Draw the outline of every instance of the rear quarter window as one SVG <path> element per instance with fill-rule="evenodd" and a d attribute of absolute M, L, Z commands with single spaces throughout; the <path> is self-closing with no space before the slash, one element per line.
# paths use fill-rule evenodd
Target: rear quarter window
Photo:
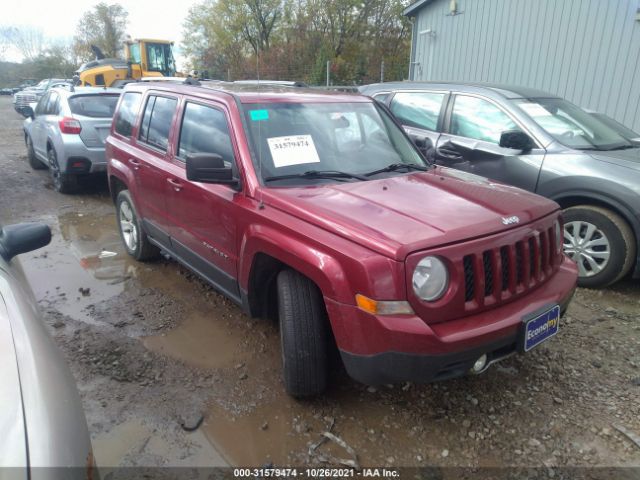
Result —
<path fill-rule="evenodd" d="M 114 119 L 115 127 L 115 132 L 124 136 L 131 136 L 132 131 L 139 108 L 142 96 L 140 92 L 128 92 L 123 94 L 123 97 L 119 108 Z"/>
<path fill-rule="evenodd" d="M 151 95 L 148 99 L 145 109 L 144 115 L 139 137 L 144 142 L 159 149 L 166 150 L 172 121 L 177 105 L 177 99 L 159 96 Z"/>
<path fill-rule="evenodd" d="M 70 109 L 73 114 L 78 115 L 95 118 L 108 118 L 113 117 L 119 96 L 120 95 L 82 95 L 70 97 L 68 101 Z"/>

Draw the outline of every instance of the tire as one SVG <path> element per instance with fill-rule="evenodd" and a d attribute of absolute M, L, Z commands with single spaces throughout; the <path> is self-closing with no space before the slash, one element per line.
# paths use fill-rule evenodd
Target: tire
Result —
<path fill-rule="evenodd" d="M 54 191 L 65 194 L 72 193 L 78 188 L 78 181 L 77 176 L 63 173 L 61 172 L 58 164 L 56 152 L 54 148 L 49 148 L 47 154 L 49 162 L 49 169 Z"/>
<path fill-rule="evenodd" d="M 602 288 L 617 282 L 629 272 L 636 257 L 636 245 L 634 235 L 630 227 L 622 217 L 606 208 L 584 205 L 569 208 L 564 211 L 565 228 L 564 237 L 564 250 L 566 254 L 578 263 L 579 272 L 578 285 L 587 288 Z"/>
<path fill-rule="evenodd" d="M 133 202 L 128 190 L 123 190 L 118 193 L 116 200 L 116 215 L 119 233 L 128 254 L 132 256 L 139 261 L 144 261 L 154 259 L 158 257 L 160 253 L 159 248 L 152 244 L 143 230 Z"/>
<path fill-rule="evenodd" d="M 37 158 L 34 150 L 31 138 L 27 135 L 25 140 L 27 149 L 27 155 L 29 164 L 32 169 L 37 170 L 45 169 L 46 165 Z"/>
<path fill-rule="evenodd" d="M 294 397 L 305 397 L 316 396 L 324 392 L 327 386 L 328 372 L 328 323 L 321 292 L 315 284 L 306 277 L 293 270 L 283 270 L 277 275 L 278 309 L 280 328 L 284 382 L 287 393 Z"/>

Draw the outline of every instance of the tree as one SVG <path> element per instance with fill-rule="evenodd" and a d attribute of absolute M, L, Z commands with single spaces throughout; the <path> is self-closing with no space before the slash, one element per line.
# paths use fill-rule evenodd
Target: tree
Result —
<path fill-rule="evenodd" d="M 117 57 L 122 49 L 128 22 L 128 13 L 121 5 L 116 3 L 110 5 L 100 2 L 91 10 L 86 12 L 78 23 L 77 34 L 74 38 L 74 50 L 77 56 L 84 62 L 95 58 L 90 45 L 95 45 L 109 58 Z"/>
<path fill-rule="evenodd" d="M 409 60 L 410 23 L 401 13 L 409 0 L 203 0 L 201 4 L 193 5 L 184 26 L 183 50 L 192 65 L 199 65 L 198 70 L 218 71 L 218 78 L 225 78 L 228 73 L 233 79 L 254 78 L 259 74 L 261 78 L 301 80 L 313 83 L 324 83 L 327 61 L 331 62 L 331 79 L 334 84 L 357 84 L 379 80 L 381 61 L 385 62 L 385 80 L 403 79 Z"/>
<path fill-rule="evenodd" d="M 41 29 L 27 26 L 9 26 L 5 27 L 0 27 L 0 42 L 3 52 L 12 47 L 26 60 L 32 60 L 39 56 L 43 51 L 45 47 L 45 40 L 44 35 Z"/>

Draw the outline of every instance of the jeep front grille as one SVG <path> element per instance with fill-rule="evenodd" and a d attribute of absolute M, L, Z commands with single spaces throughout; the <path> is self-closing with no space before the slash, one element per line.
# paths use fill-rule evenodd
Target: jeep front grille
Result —
<path fill-rule="evenodd" d="M 463 264 L 465 292 L 465 301 L 471 309 L 500 301 L 531 289 L 545 281 L 553 273 L 555 258 L 555 252 L 553 228 L 547 228 L 512 244 L 499 246 L 476 253 L 468 254 L 463 257 Z"/>

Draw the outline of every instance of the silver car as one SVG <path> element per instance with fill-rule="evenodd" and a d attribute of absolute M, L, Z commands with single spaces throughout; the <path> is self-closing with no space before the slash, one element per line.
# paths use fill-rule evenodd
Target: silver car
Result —
<path fill-rule="evenodd" d="M 52 237 L 49 228 L 44 224 L 31 223 L 8 226 L 0 229 L 0 433 L 0 478 L 23 479 L 77 479 L 97 478 L 86 421 L 75 383 L 58 349 L 46 331 L 31 292 L 26 285 L 22 271 L 14 256 L 46 246 Z"/>
<path fill-rule="evenodd" d="M 55 190 L 62 193 L 71 193 L 78 187 L 80 178 L 89 174 L 105 172 L 104 142 L 109 132 L 113 115 L 121 90 L 89 87 L 68 88 L 55 88 L 48 91 L 37 104 L 35 110 L 28 106 L 23 109 L 24 114 L 28 117 L 24 124 L 24 131 L 29 163 L 33 169 L 49 168 Z"/>

